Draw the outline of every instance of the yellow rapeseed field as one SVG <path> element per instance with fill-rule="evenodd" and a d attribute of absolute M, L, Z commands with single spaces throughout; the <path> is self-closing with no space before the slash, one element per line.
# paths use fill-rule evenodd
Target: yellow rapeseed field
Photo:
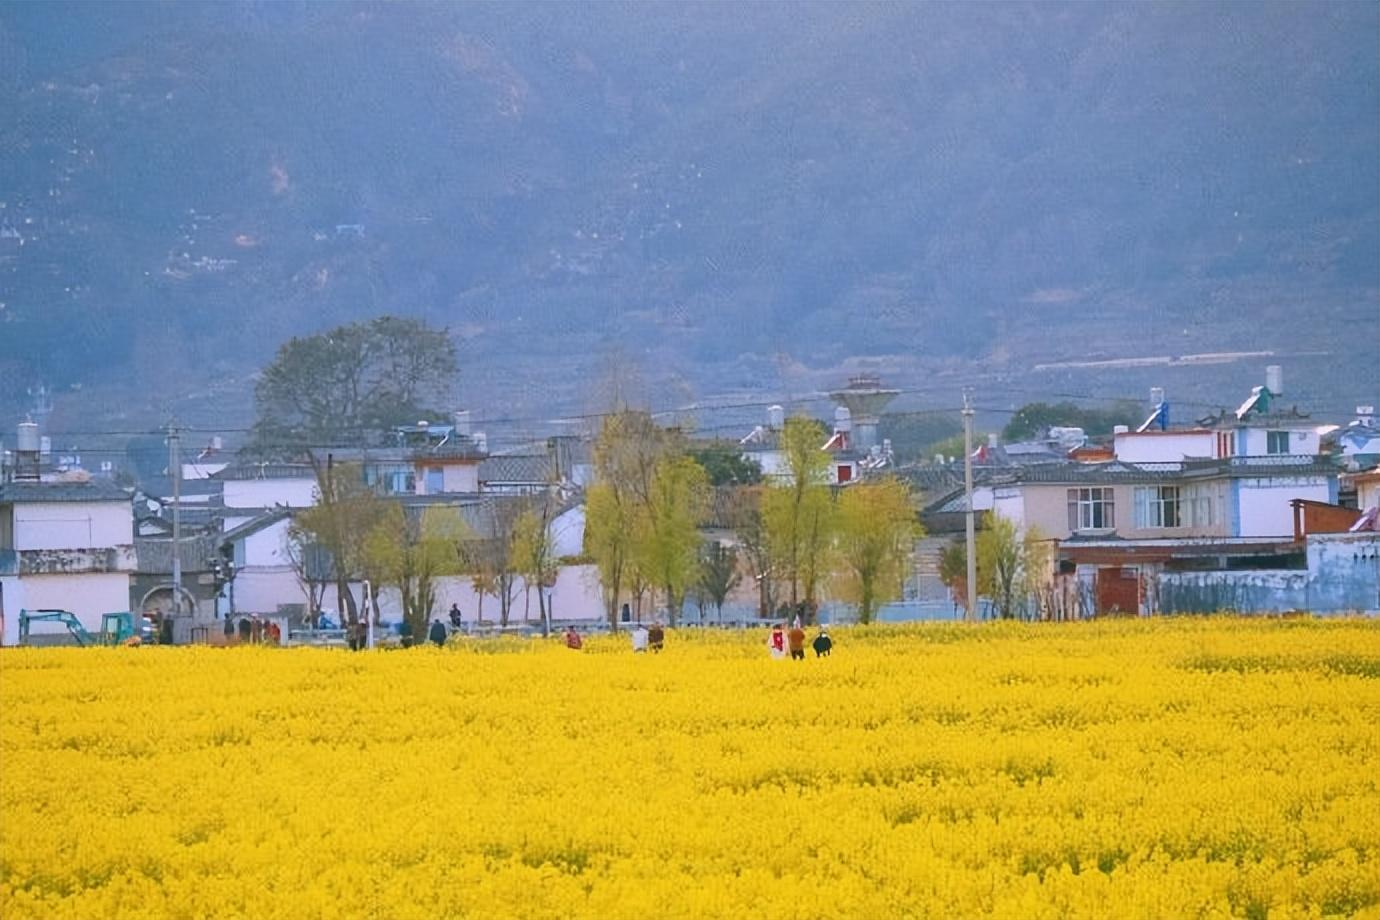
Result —
<path fill-rule="evenodd" d="M 381 652 L 244 648 L 3 650 L 0 664 L 0 918 L 520 918 L 1263 917 L 1380 915 L 1380 621 L 1170 619 L 1059 625 L 942 625 L 842 630 L 832 658 L 771 661 L 762 634 L 673 632 L 662 655 L 631 655 L 624 637 L 593 640 L 582 653 L 540 641 Z"/>

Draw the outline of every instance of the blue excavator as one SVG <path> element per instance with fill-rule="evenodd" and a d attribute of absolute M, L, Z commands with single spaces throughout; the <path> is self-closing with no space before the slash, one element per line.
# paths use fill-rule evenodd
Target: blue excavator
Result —
<path fill-rule="evenodd" d="M 136 637 L 133 614 L 127 611 L 103 614 L 100 632 L 95 634 L 88 630 L 71 611 L 51 609 L 21 610 L 19 618 L 19 645 L 29 644 L 30 628 L 33 623 L 57 623 L 65 626 L 79 646 L 114 645 L 131 644 L 130 640 Z"/>

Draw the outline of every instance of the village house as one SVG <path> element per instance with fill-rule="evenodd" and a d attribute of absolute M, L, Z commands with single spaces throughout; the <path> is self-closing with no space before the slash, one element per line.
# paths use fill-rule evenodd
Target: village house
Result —
<path fill-rule="evenodd" d="M 832 430 L 819 449 L 828 455 L 827 480 L 829 485 L 842 486 L 893 467 L 894 458 L 890 441 L 878 437 L 881 412 L 900 391 L 883 388 L 875 375 L 860 375 L 850 379 L 848 385 L 829 394 L 837 403 Z M 785 479 L 791 474 L 780 439 L 786 425 L 784 407 L 773 405 L 768 408 L 768 424 L 757 426 L 739 441 L 744 458 L 756 463 L 768 481 Z"/>
<path fill-rule="evenodd" d="M 103 614 L 130 610 L 130 578 L 136 568 L 131 495 L 106 479 L 75 478 L 69 481 L 18 480 L 0 483 L 0 641 L 7 645 L 17 642 L 20 610 L 56 609 L 71 612 L 86 630 L 99 633 Z M 62 627 L 40 624 L 34 632 Z"/>

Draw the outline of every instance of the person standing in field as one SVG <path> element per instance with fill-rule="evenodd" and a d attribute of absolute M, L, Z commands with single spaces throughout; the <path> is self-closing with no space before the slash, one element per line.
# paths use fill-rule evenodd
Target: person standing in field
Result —
<path fill-rule="evenodd" d="M 832 648 L 832 640 L 825 627 L 821 627 L 819 633 L 813 641 L 812 645 L 817 657 L 828 657 Z"/>
<path fill-rule="evenodd" d="M 463 624 L 462 615 L 457 603 L 452 603 L 449 612 L 449 617 L 452 629 L 457 630 L 461 629 Z"/>
<path fill-rule="evenodd" d="M 447 637 L 446 626 L 438 619 L 433 619 L 428 636 L 429 640 L 434 643 L 437 647 L 444 647 Z"/>
<path fill-rule="evenodd" d="M 567 648 L 574 650 L 578 650 L 582 649 L 583 643 L 582 638 L 573 626 L 568 626 L 564 637 Z"/>
<path fill-rule="evenodd" d="M 797 619 L 787 634 L 790 656 L 794 660 L 804 660 L 805 656 L 804 648 L 806 636 L 805 632 Z"/>
<path fill-rule="evenodd" d="M 783 627 L 781 624 L 774 625 L 768 639 L 768 648 L 773 659 L 781 659 L 785 657 L 785 637 Z"/>
<path fill-rule="evenodd" d="M 648 632 L 648 641 L 650 649 L 654 652 L 658 653 L 663 649 L 664 643 L 664 630 L 659 622 L 654 622 Z"/>

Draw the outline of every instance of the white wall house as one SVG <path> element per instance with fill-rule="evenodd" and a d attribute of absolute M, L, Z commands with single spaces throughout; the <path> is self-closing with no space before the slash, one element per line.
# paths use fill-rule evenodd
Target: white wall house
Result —
<path fill-rule="evenodd" d="M 223 480 L 222 498 L 228 517 L 236 517 L 235 511 L 244 512 L 240 517 L 248 518 L 260 511 L 277 507 L 306 508 L 316 504 L 319 496 L 316 476 L 310 465 L 264 464 L 230 467 L 216 474 L 212 478 Z"/>
<path fill-rule="evenodd" d="M 0 642 L 7 645 L 17 642 L 20 610 L 57 609 L 72 612 L 90 632 L 99 631 L 103 614 L 130 609 L 130 578 L 136 567 L 131 496 L 106 479 L 68 482 L 13 482 L 0 484 Z M 35 624 L 32 633 L 65 632 L 65 628 L 51 624 Z"/>

